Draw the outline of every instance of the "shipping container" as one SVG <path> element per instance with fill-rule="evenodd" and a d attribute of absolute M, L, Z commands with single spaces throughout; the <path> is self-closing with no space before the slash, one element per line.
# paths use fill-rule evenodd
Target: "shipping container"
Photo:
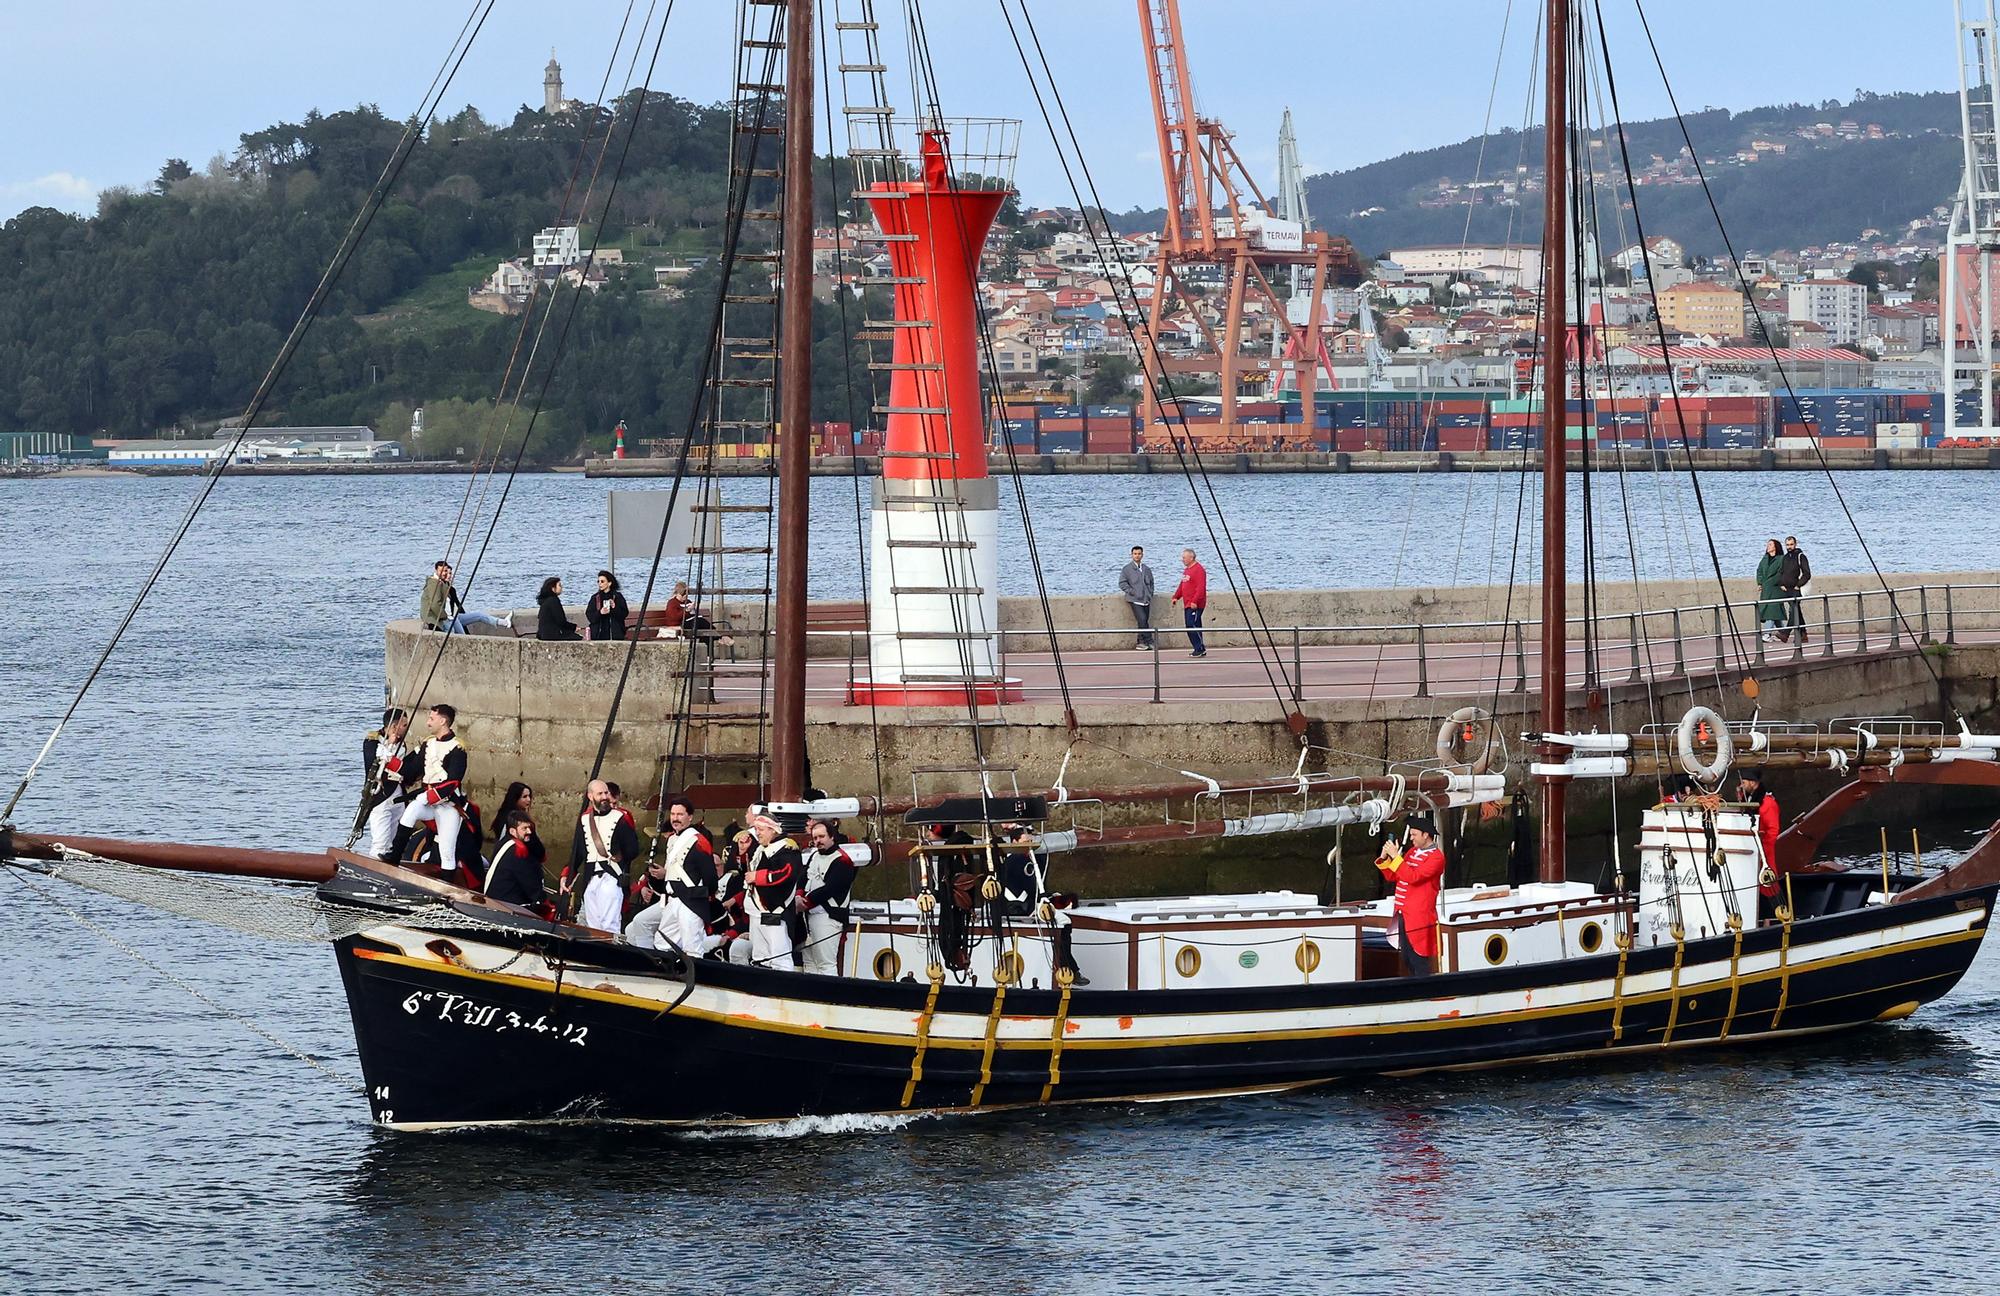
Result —
<path fill-rule="evenodd" d="M 1051 431 L 1044 424 L 1037 439 L 1041 453 L 1064 452 L 1082 453 L 1085 447 L 1085 433 L 1080 429 L 1072 431 Z"/>
<path fill-rule="evenodd" d="M 1823 436 L 1817 439 L 1820 446 L 1827 449 L 1858 449 L 1873 448 L 1874 440 L 1871 436 Z"/>
<path fill-rule="evenodd" d="M 1385 449 L 1386 444 L 1386 433 L 1380 430 L 1368 429 L 1341 429 L 1334 432 L 1334 449 L 1344 452 Z"/>
<path fill-rule="evenodd" d="M 1486 445 L 1487 432 L 1478 427 L 1440 429 L 1436 436 L 1435 447 L 1438 451 L 1459 453 L 1483 450 Z"/>
<path fill-rule="evenodd" d="M 1538 449 L 1541 444 L 1541 434 L 1538 428 L 1523 426 L 1495 426 L 1488 431 L 1488 449 L 1517 451 L 1525 449 Z"/>

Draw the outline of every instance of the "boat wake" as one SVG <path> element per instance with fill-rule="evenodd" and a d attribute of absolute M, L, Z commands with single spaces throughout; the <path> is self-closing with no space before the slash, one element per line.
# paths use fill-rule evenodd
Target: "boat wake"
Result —
<path fill-rule="evenodd" d="M 696 1140 L 741 1139 L 785 1139 L 897 1132 L 924 1118 L 927 1113 L 869 1114 L 850 1113 L 824 1116 L 805 1116 L 777 1122 L 747 1124 L 686 1131 L 684 1136 Z"/>

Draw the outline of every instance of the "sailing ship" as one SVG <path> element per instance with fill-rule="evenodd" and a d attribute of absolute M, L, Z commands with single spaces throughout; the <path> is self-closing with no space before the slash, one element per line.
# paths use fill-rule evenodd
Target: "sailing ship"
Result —
<path fill-rule="evenodd" d="M 1511 790 L 1494 745 L 1465 750 L 1492 718 L 1471 708 L 1445 720 L 1435 761 L 1370 776 L 1295 771 L 1284 810 L 1088 832 L 1056 822 L 1079 799 L 1061 785 L 1026 795 L 981 773 L 976 791 L 911 805 L 906 824 L 956 823 L 971 842 L 906 846 L 914 884 L 909 899 L 855 904 L 835 976 L 694 957 L 526 912 L 420 871 L 348 851 L 278 852 L 7 832 L 0 853 L 64 879 L 144 894 L 131 877 L 169 869 L 312 883 L 347 995 L 373 1120 L 402 1131 L 568 1120 L 705 1124 L 852 1113 L 945 1112 L 1273 1092 L 1342 1079 L 1754 1044 L 1901 1018 L 1952 990 L 1982 944 L 2000 884 L 2000 837 L 1990 835 L 1955 869 L 1935 877 L 1813 868 L 1810 857 L 1836 814 L 1889 783 L 2000 785 L 2000 736 L 1862 723 L 1837 734 L 1730 721 L 1709 707 L 1635 734 L 1572 731 L 1568 713 L 1564 413 L 1578 326 L 1568 324 L 1568 131 L 1547 130 L 1542 359 L 1544 424 L 1540 700 L 1530 773 L 1540 807 L 1535 881 L 1445 889 L 1439 902 L 1437 974 L 1407 976 L 1393 945 L 1393 900 L 1338 903 L 1292 892 L 1090 900 L 1011 913 L 999 902 L 997 830 L 1021 824 L 1043 858 L 1066 849 L 1369 826 L 1387 830 L 1410 813 L 1496 804 Z M 978 379 L 968 312 L 980 241 L 999 195 L 965 181 L 946 122 L 920 123 L 921 154 L 863 193 L 899 249 L 889 429 L 874 548 L 925 601 L 893 603 L 876 625 L 866 699 L 1004 700 L 1011 685 L 973 626 L 993 584 Z M 1849 770 L 1855 779 L 1792 827 L 1769 859 L 1749 809 L 1713 795 L 1665 800 L 1643 814 L 1635 887 L 1569 880 L 1567 792 L 1575 781 L 1686 773 L 1715 790 L 1735 765 Z M 821 798 L 807 789 L 804 669 L 807 524 L 780 528 L 771 634 L 772 741 L 759 808 L 793 827 L 808 816 L 886 812 L 877 798 Z M 768 4 L 780 29 L 752 39 L 785 59 L 782 282 L 809 281 L 812 184 L 814 5 Z M 784 292 L 778 322 L 780 426 L 808 426 L 810 293 Z M 1570 6 L 1551 0 L 1547 25 L 1547 122 L 1568 122 Z M 805 437 L 778 439 L 779 517 L 807 517 Z M 1226 799 L 1273 785 L 1213 783 L 1146 793 Z M 1782 874 L 1780 902 L 1760 912 L 1759 889 Z"/>

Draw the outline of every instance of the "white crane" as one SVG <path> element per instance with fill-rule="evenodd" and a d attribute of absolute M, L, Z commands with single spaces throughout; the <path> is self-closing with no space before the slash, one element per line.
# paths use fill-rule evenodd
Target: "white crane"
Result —
<path fill-rule="evenodd" d="M 1996 24 L 1994 0 L 1974 1 L 1975 17 L 1967 21 L 1965 0 L 1954 0 L 1959 65 L 1964 167 L 1960 190 L 1954 201 L 1946 242 L 1942 279 L 1943 299 L 1940 342 L 1946 437 L 1958 436 L 1956 398 L 1961 383 L 1972 378 L 1980 397 L 1978 433 L 1999 436 L 1995 430 L 1993 333 L 1994 253 L 2000 250 L 2000 140 L 1996 140 L 1995 83 L 2000 77 L 2000 53 L 1995 44 Z M 1958 343 L 1961 328 L 1968 335 L 1976 356 L 1972 364 L 1961 362 Z M 1970 274 L 1972 283 L 1961 285 L 1960 274 Z"/>

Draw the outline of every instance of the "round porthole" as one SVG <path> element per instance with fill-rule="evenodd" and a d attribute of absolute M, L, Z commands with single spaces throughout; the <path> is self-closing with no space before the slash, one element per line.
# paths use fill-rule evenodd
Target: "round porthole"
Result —
<path fill-rule="evenodd" d="M 1320 965 L 1322 954 L 1317 942 L 1303 939 L 1295 952 L 1295 964 L 1302 973 L 1310 974 Z"/>
<path fill-rule="evenodd" d="M 1579 948 L 1586 954 L 1595 953 L 1603 945 L 1603 930 L 1600 924 L 1592 921 L 1581 925 L 1578 937 Z"/>
<path fill-rule="evenodd" d="M 1022 957 L 1017 951 L 1005 951 L 996 961 L 995 970 L 996 982 L 1003 985 L 1014 985 L 1019 983 L 1022 977 L 1025 965 Z"/>
<path fill-rule="evenodd" d="M 872 964 L 874 973 L 879 980 L 892 981 L 898 977 L 902 968 L 900 957 L 893 949 L 884 948 L 875 955 Z"/>
<path fill-rule="evenodd" d="M 1183 977 L 1193 977 L 1199 972 L 1201 965 L 1200 951 L 1191 945 L 1184 945 L 1178 952 L 1175 959 L 1176 970 Z"/>
<path fill-rule="evenodd" d="M 1485 942 L 1483 951 L 1486 961 L 1491 965 L 1500 965 L 1506 960 L 1508 953 L 1508 943 L 1505 936 L 1497 933 L 1489 936 Z"/>

